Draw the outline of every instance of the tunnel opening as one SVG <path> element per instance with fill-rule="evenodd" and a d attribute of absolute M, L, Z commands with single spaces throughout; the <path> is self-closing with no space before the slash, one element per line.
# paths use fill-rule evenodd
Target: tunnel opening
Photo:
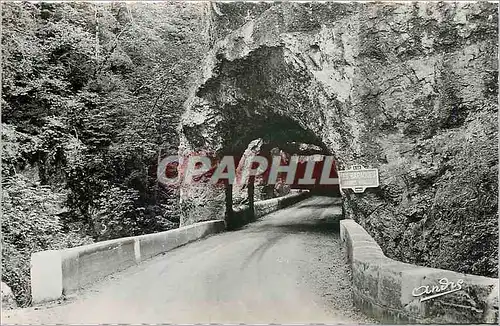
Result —
<path fill-rule="evenodd" d="M 331 161 L 331 166 L 325 166 L 325 158 L 332 155 L 326 146 L 317 135 L 305 128 L 289 117 L 274 115 L 270 118 L 264 119 L 253 119 L 253 127 L 248 133 L 242 134 L 235 129 L 230 137 L 226 138 L 231 143 L 227 145 L 224 154 L 231 153 L 237 153 L 239 168 L 244 164 L 245 160 L 257 155 L 265 158 L 269 162 L 279 159 L 279 165 L 284 167 L 292 165 L 292 159 L 297 160 L 293 174 L 293 178 L 287 178 L 291 172 L 280 172 L 275 178 L 271 178 L 272 170 L 270 163 L 262 174 L 249 179 L 247 183 L 242 186 L 225 185 L 226 203 L 225 217 L 230 220 L 234 214 L 234 208 L 246 205 L 253 216 L 255 203 L 264 200 L 286 196 L 294 193 L 307 191 L 316 196 L 341 197 L 338 184 L 322 184 L 324 171 L 328 169 L 327 178 L 338 178 L 336 160 Z M 314 183 L 302 183 L 307 178 L 314 180 Z M 313 165 L 312 169 L 307 167 Z"/>
<path fill-rule="evenodd" d="M 311 89 L 319 88 L 314 78 L 283 46 L 261 46 L 242 58 L 233 58 L 231 53 L 220 53 L 215 57 L 216 61 L 211 74 L 198 88 L 188 105 L 188 114 L 196 119 L 182 123 L 183 151 L 208 150 L 216 161 L 226 156 L 233 156 L 236 166 L 248 155 L 261 155 L 271 162 L 275 156 L 281 156 L 283 165 L 289 164 L 291 159 L 299 156 L 295 176 L 292 181 L 282 182 L 287 177 L 281 173 L 275 182 L 268 182 L 269 169 L 261 176 L 244 185 L 233 185 L 227 182 L 221 187 L 198 189 L 187 187 L 181 192 L 181 203 L 183 218 L 188 224 L 197 221 L 215 219 L 223 214 L 226 218 L 233 213 L 232 207 L 246 205 L 252 207 L 255 201 L 275 198 L 294 192 L 309 191 L 313 194 L 340 197 L 338 184 L 322 185 L 321 180 L 322 164 L 328 156 L 334 157 L 332 173 L 326 177 L 337 178 L 337 152 L 331 151 L 346 147 L 339 133 L 324 132 L 331 117 L 326 117 L 321 109 L 321 101 L 328 100 L 317 96 L 311 97 Z M 303 184 L 298 181 L 305 177 L 308 162 L 316 159 L 317 164 L 312 172 L 315 184 Z M 256 148 L 252 149 L 258 139 L 262 142 Z"/>

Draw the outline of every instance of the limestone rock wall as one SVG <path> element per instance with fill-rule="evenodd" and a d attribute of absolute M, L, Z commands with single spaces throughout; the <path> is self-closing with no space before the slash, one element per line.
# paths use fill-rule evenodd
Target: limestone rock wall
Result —
<path fill-rule="evenodd" d="M 181 153 L 203 149 L 218 155 L 225 153 L 242 153 L 252 139 L 269 137 L 318 145 L 336 157 L 340 170 L 356 163 L 379 169 L 381 186 L 361 194 L 345 192 L 344 211 L 363 226 L 381 245 L 387 256 L 406 262 L 488 276 L 497 276 L 497 193 L 498 185 L 497 66 L 498 20 L 497 3 L 439 3 L 425 2 L 400 4 L 346 3 L 325 3 L 283 3 L 271 6 L 214 44 L 200 72 L 198 82 L 186 104 L 186 111 L 181 124 Z M 204 218 L 215 219 L 220 212 L 201 207 L 201 202 L 210 202 L 210 197 L 200 197 L 186 188 L 182 193 L 184 221 L 197 221 L 199 209 L 204 210 Z M 221 191 L 210 193 L 206 190 L 208 196 L 220 198 Z"/>

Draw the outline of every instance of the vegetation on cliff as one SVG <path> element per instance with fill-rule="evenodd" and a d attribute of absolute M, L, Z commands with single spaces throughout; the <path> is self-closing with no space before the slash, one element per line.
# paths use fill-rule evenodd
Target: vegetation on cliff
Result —
<path fill-rule="evenodd" d="M 178 194 L 158 187 L 156 180 L 156 166 L 159 156 L 176 153 L 178 144 L 177 125 L 190 81 L 189 74 L 196 69 L 206 46 L 204 7 L 196 4 L 168 3 L 154 5 L 118 3 L 4 3 L 2 7 L 2 141 L 3 145 L 2 168 L 3 219 L 2 224 L 2 280 L 12 288 L 20 305 L 29 304 L 29 259 L 32 252 L 73 246 L 95 241 L 167 230 L 178 225 Z"/>

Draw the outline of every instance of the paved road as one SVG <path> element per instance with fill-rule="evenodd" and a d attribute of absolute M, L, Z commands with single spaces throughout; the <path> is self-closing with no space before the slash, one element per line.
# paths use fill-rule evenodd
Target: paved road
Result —
<path fill-rule="evenodd" d="M 4 312 L 3 323 L 86 323 L 305 323 L 373 323 L 352 307 L 349 270 L 345 263 L 338 232 L 338 224 L 329 222 L 332 217 L 341 213 L 337 198 L 314 197 L 286 209 L 270 214 L 240 230 L 218 234 L 174 250 L 115 275 L 76 295 L 73 299 L 48 306 Z"/>

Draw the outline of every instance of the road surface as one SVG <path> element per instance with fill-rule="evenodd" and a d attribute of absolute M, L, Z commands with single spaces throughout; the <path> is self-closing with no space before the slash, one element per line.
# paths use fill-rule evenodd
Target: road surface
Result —
<path fill-rule="evenodd" d="M 349 269 L 346 265 L 338 233 L 338 223 L 331 223 L 331 217 L 342 214 L 338 199 L 326 197 L 312 197 L 293 206 L 268 215 L 240 230 L 222 233 L 184 246 L 116 274 L 64 301 L 40 307 L 3 311 L 3 323 L 43 324 L 52 323 L 70 324 L 135 323 L 368 323 L 373 322 L 354 309 L 352 304 Z"/>

